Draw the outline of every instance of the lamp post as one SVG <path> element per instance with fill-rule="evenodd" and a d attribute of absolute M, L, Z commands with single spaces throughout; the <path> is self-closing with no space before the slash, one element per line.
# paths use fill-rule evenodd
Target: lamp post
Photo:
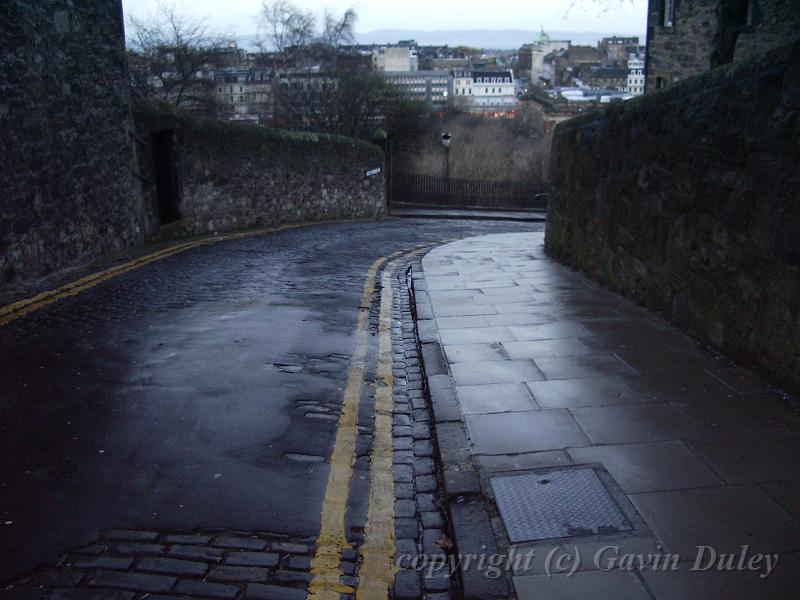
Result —
<path fill-rule="evenodd" d="M 452 137 L 449 132 L 443 132 L 441 135 L 441 141 L 445 151 L 443 167 L 444 190 L 443 199 L 445 204 L 449 204 L 450 200 L 449 187 L 450 189 L 449 176 L 449 153 Z"/>
<path fill-rule="evenodd" d="M 444 160 L 443 167 L 443 176 L 445 180 L 449 179 L 449 151 L 451 143 L 452 137 L 449 132 L 443 132 L 441 135 L 442 144 L 445 150 Z"/>

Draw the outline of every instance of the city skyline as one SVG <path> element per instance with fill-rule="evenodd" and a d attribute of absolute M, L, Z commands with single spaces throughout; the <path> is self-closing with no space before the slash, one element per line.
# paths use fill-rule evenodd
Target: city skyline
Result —
<path fill-rule="evenodd" d="M 443 0 L 434 4 L 423 0 L 409 0 L 403 3 L 350 1 L 346 0 L 295 0 L 297 6 L 320 15 L 327 8 L 339 15 L 352 5 L 358 13 L 357 34 L 368 34 L 377 30 L 456 31 L 483 30 L 546 30 L 585 32 L 601 32 L 644 36 L 646 16 L 646 0 L 537 0 L 507 2 L 503 11 L 487 11 L 479 5 L 466 6 L 455 0 Z M 250 36 L 256 32 L 255 16 L 262 4 L 254 0 L 229 0 L 223 6 L 212 0 L 196 0 L 190 3 L 179 0 L 169 3 L 152 0 L 123 0 L 124 14 L 142 18 L 155 14 L 159 5 L 167 4 L 178 8 L 188 15 L 206 19 L 211 26 L 239 36 Z M 451 43 L 459 43 L 459 39 L 453 39 Z"/>

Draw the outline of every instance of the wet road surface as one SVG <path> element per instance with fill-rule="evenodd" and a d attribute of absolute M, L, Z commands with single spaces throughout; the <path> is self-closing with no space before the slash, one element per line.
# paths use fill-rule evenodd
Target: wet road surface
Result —
<path fill-rule="evenodd" d="M 481 221 L 401 220 L 361 223 L 320 225 L 217 243 L 172 256 L 121 275 L 0 327 L 0 480 L 0 582 L 6 582 L 41 563 L 54 560 L 64 549 L 88 543 L 109 528 L 265 530 L 299 536 L 317 536 L 338 412 L 354 345 L 356 320 L 367 269 L 377 258 L 424 243 L 435 243 L 483 233 L 542 230 L 543 224 Z M 366 494 L 351 494 L 354 515 L 365 513 Z"/>

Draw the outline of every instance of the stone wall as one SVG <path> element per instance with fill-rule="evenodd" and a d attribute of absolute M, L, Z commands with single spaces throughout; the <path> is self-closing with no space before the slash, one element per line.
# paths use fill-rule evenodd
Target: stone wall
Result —
<path fill-rule="evenodd" d="M 800 389 L 800 108 L 800 42 L 747 61 L 727 65 L 661 91 L 562 123 L 556 129 L 551 158 L 549 207 L 546 252 L 653 309 L 659 310 L 697 337 L 760 369 L 797 393 Z"/>
<path fill-rule="evenodd" d="M 191 234 L 297 221 L 374 216 L 385 211 L 383 175 L 365 178 L 365 170 L 382 166 L 384 156 L 376 146 L 348 138 L 267 130 L 246 125 L 198 120 L 160 108 L 141 106 L 137 113 L 139 131 L 134 132 L 125 55 L 121 0 L 74 1 L 70 0 L 6 0 L 0 3 L 0 232 L 0 285 L 21 283 L 141 241 L 177 216 L 172 232 Z M 169 130 L 174 138 L 178 203 L 172 216 L 164 211 L 154 184 L 160 162 L 153 162 L 152 132 Z"/>
<path fill-rule="evenodd" d="M 713 50 L 713 41 L 718 31 L 718 20 L 717 7 L 720 0 L 684 0 L 676 4 L 674 25 L 670 27 L 664 26 L 663 15 L 664 0 L 649 0 L 648 7 L 647 52 L 647 66 L 646 71 L 648 92 L 657 88 L 656 80 L 661 79 L 665 85 L 705 72 L 711 68 L 711 57 Z"/>
<path fill-rule="evenodd" d="M 134 111 L 137 129 L 142 145 L 139 153 L 145 198 L 147 230 L 154 231 L 158 226 L 159 207 L 154 179 L 153 145 L 155 135 L 168 131 L 174 140 L 179 191 L 177 228 L 191 234 L 303 221 L 375 217 L 386 213 L 384 173 L 367 177 L 366 172 L 383 166 L 383 153 L 377 146 L 356 139 L 339 136 L 287 131 L 201 118 L 177 111 L 164 104 L 137 102 Z"/>
<path fill-rule="evenodd" d="M 4 0 L 0 5 L 0 187 L 0 284 L 41 275 L 73 262 L 127 245 L 139 236 L 137 187 L 133 174 L 134 152 L 128 132 L 131 127 L 123 39 L 122 15 L 119 0 L 95 0 L 87 2 L 24 0 Z"/>
<path fill-rule="evenodd" d="M 800 38 L 800 5 L 797 0 L 754 0 L 754 25 L 744 28 L 737 38 L 734 59 L 738 60 L 788 44 Z"/>
<path fill-rule="evenodd" d="M 664 13 L 666 0 L 648 0 L 647 56 L 647 90 L 651 91 L 705 72 L 716 66 L 745 58 L 789 44 L 800 38 L 800 8 L 797 0 L 672 0 L 674 8 L 673 26 L 664 26 Z"/>

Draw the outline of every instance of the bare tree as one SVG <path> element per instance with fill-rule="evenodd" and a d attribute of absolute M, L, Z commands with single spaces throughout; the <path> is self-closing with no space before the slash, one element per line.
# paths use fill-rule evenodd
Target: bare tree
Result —
<path fill-rule="evenodd" d="M 301 48 L 308 45 L 313 40 L 315 33 L 316 19 L 312 12 L 301 10 L 289 0 L 264 0 L 257 16 L 258 32 L 256 41 L 262 52 L 270 50 L 282 56 L 292 48 Z"/>
<path fill-rule="evenodd" d="M 127 29 L 129 65 L 134 93 L 144 96 L 156 96 L 181 107 L 209 109 L 213 105 L 214 99 L 213 89 L 214 82 L 207 72 L 221 48 L 225 47 L 227 39 L 209 28 L 205 20 L 189 17 L 169 6 L 161 6 L 154 18 L 147 20 L 129 16 Z"/>
<path fill-rule="evenodd" d="M 334 49 L 338 49 L 347 44 L 353 44 L 355 40 L 355 34 L 354 30 L 357 19 L 357 14 L 354 8 L 351 7 L 345 11 L 340 18 L 337 18 L 326 8 L 323 19 L 324 24 L 321 39 L 322 43 L 329 48 Z"/>

